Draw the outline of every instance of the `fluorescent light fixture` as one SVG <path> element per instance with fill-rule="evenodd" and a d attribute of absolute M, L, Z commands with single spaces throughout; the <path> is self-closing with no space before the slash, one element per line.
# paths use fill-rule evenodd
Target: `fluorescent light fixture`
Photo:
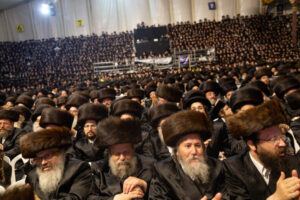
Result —
<path fill-rule="evenodd" d="M 50 8 L 49 4 L 42 4 L 40 10 L 40 12 L 44 15 L 50 15 Z"/>

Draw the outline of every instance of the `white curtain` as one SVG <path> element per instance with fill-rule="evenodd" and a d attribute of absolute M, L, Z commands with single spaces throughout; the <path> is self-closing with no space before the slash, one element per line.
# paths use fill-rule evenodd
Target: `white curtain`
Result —
<path fill-rule="evenodd" d="M 8 41 L 8 33 L 6 20 L 6 16 L 3 11 L 1 14 L 0 12 L 0 41 Z"/>
<path fill-rule="evenodd" d="M 6 17 L 8 26 L 8 37 L 9 41 L 20 41 L 34 39 L 32 23 L 31 15 L 30 13 L 31 11 L 28 3 L 27 3 L 6 11 L 5 12 Z M 17 28 L 16 30 L 17 25 L 22 25 L 24 29 L 24 32 L 17 32 Z"/>
<path fill-rule="evenodd" d="M 215 10 L 209 10 L 208 3 L 210 2 L 214 2 L 211 0 L 191 0 L 193 1 L 194 9 L 194 21 L 198 22 L 200 20 L 206 19 L 210 20 L 214 20 L 215 18 Z"/>
<path fill-rule="evenodd" d="M 74 36 L 85 35 L 89 35 L 90 31 L 89 30 L 89 26 L 88 8 L 87 1 L 85 0 L 65 0 L 60 2 L 62 3 L 64 29 L 65 33 L 65 36 Z M 76 24 L 76 20 L 82 20 L 82 26 L 77 26 Z"/>
<path fill-rule="evenodd" d="M 243 15 L 250 15 L 259 14 L 260 8 L 260 0 L 250 0 L 252 1 L 246 0 L 239 0 L 240 10 L 240 14 Z"/>
<path fill-rule="evenodd" d="M 55 9 L 55 16 L 48 16 L 41 14 L 40 9 L 43 2 L 40 1 L 40 0 L 36 0 L 30 3 L 30 7 L 32 11 L 32 19 L 33 27 L 34 39 L 39 39 L 55 37 L 55 38 L 60 37 L 64 37 L 65 35 L 64 33 L 61 13 L 61 7 L 59 3 L 57 3 L 53 2 Z"/>
<path fill-rule="evenodd" d="M 169 0 L 149 0 L 151 17 L 152 24 L 156 25 L 160 24 L 161 25 L 166 25 L 171 23 L 170 12 L 170 7 Z"/>
<path fill-rule="evenodd" d="M 223 15 L 224 16 L 229 15 L 229 17 L 233 17 L 233 16 L 237 15 L 237 7 L 236 0 L 217 0 L 217 11 L 216 9 L 218 16 L 218 20 L 221 20 Z M 249 0 L 251 1 L 253 0 Z"/>
<path fill-rule="evenodd" d="M 191 1 L 189 0 L 172 0 L 173 4 L 172 6 L 173 10 L 173 15 L 174 23 L 181 22 L 192 21 L 192 16 Z"/>

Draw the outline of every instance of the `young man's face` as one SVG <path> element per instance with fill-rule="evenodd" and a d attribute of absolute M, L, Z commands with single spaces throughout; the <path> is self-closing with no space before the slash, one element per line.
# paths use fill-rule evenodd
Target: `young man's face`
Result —
<path fill-rule="evenodd" d="M 94 140 L 96 136 L 96 121 L 92 120 L 87 120 L 84 126 L 84 134 L 89 138 L 87 139 Z"/>
<path fill-rule="evenodd" d="M 0 119 L 0 138 L 4 136 L 7 136 L 9 133 L 13 128 L 13 122 L 9 121 L 11 120 L 5 119 Z"/>

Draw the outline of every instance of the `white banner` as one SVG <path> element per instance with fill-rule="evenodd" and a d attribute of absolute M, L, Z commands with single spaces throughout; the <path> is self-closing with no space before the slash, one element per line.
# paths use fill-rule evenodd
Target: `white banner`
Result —
<path fill-rule="evenodd" d="M 135 62 L 143 63 L 152 64 L 170 64 L 172 60 L 172 57 L 168 57 L 164 58 L 154 58 L 139 60 L 135 60 Z"/>

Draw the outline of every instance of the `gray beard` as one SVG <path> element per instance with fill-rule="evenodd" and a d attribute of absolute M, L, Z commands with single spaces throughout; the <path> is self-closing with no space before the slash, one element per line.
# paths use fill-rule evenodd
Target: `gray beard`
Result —
<path fill-rule="evenodd" d="M 118 161 L 116 162 L 111 159 L 111 157 L 109 157 L 109 166 L 112 172 L 112 174 L 120 178 L 121 179 L 127 177 L 128 177 L 133 174 L 136 170 L 137 162 L 137 157 L 135 156 L 130 160 L 128 160 L 122 161 L 127 163 L 127 165 L 123 165 L 119 166 L 120 161 Z"/>
<path fill-rule="evenodd" d="M 193 158 L 197 158 L 199 161 L 199 162 L 192 165 L 189 162 L 193 157 L 191 156 L 184 160 L 178 155 L 176 157 L 183 170 L 193 181 L 198 180 L 200 180 L 203 184 L 208 183 L 209 177 L 209 167 L 204 157 L 205 156 L 196 156 Z"/>
<path fill-rule="evenodd" d="M 47 195 L 48 195 L 57 189 L 59 183 L 61 179 L 63 174 L 64 168 L 65 159 L 64 154 L 60 154 L 56 164 L 54 165 L 52 170 L 43 172 L 40 167 L 37 167 L 37 173 L 39 181 L 39 184 L 41 191 Z"/>
<path fill-rule="evenodd" d="M 7 138 L 12 132 L 12 130 L 6 131 L 7 130 L 4 130 L 0 131 L 0 138 Z"/>

